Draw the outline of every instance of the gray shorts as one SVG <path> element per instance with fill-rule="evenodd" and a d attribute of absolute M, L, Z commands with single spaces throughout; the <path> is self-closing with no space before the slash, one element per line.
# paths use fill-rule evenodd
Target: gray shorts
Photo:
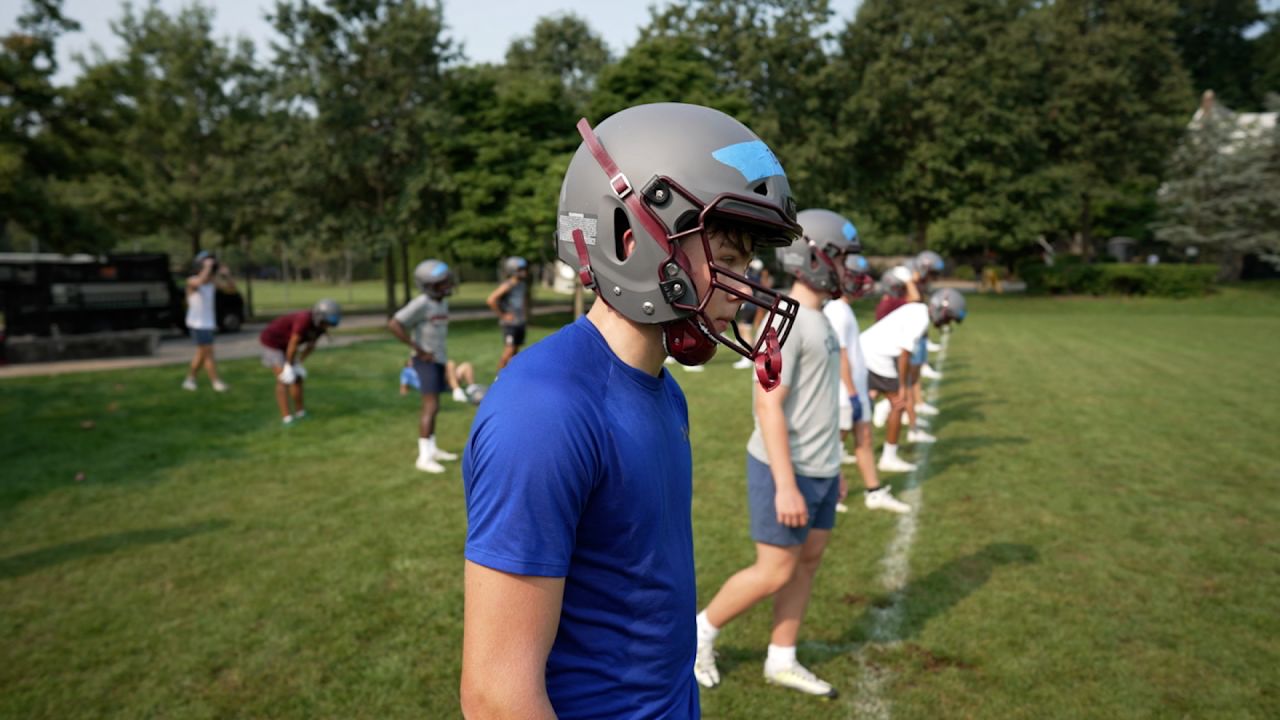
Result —
<path fill-rule="evenodd" d="M 261 362 L 263 366 L 269 369 L 282 368 L 286 363 L 286 357 L 284 351 L 266 346 L 262 346 L 261 351 Z"/>
<path fill-rule="evenodd" d="M 900 385 L 899 378 L 895 377 L 892 378 L 879 375 L 873 372 L 868 372 L 868 384 L 870 389 L 888 394 L 897 393 Z"/>
<path fill-rule="evenodd" d="M 806 502 L 809 519 L 809 526 L 794 528 L 785 526 L 777 521 L 775 502 L 776 487 L 769 466 L 747 453 L 747 477 L 751 532 L 752 539 L 757 542 L 778 546 L 792 546 L 804 544 L 811 529 L 830 530 L 834 525 L 839 492 L 839 475 L 822 478 L 796 475 L 797 486 Z"/>

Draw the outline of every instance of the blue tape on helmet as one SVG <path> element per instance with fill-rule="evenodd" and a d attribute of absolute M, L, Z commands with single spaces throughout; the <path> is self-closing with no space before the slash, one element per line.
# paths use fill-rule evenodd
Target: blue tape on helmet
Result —
<path fill-rule="evenodd" d="M 846 240 L 852 241 L 854 239 L 858 236 L 858 232 L 855 226 L 850 222 L 845 222 L 842 229 L 843 234 Z"/>
<path fill-rule="evenodd" d="M 755 140 L 730 145 L 719 149 L 711 153 L 714 159 L 739 171 L 749 183 L 777 175 L 785 177 L 785 172 L 774 154 L 763 141 Z"/>

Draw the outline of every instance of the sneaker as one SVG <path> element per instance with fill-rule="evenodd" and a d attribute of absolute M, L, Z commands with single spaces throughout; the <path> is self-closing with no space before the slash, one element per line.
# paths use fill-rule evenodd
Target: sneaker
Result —
<path fill-rule="evenodd" d="M 452 398 L 455 402 L 464 403 L 469 402 L 466 392 L 460 387 L 455 387 L 452 392 Z"/>
<path fill-rule="evenodd" d="M 928 403 L 923 402 L 916 404 L 915 408 L 917 415 L 934 416 L 939 415 L 939 410 L 934 406 Z"/>
<path fill-rule="evenodd" d="M 919 443 L 926 444 L 936 442 L 936 437 L 923 430 L 917 429 L 913 429 L 908 432 L 907 443 Z"/>
<path fill-rule="evenodd" d="M 940 344 L 931 341 L 927 341 L 927 351 L 933 353 L 941 351 L 942 347 Z"/>
<path fill-rule="evenodd" d="M 223 393 L 229 391 L 229 386 L 225 383 L 220 380 L 212 382 L 212 387 L 215 392 Z"/>
<path fill-rule="evenodd" d="M 283 426 L 287 427 L 291 427 L 295 422 L 295 417 L 292 415 L 288 415 L 283 417 L 281 421 Z"/>
<path fill-rule="evenodd" d="M 831 698 L 837 697 L 838 693 L 830 684 L 820 679 L 798 662 L 787 668 L 772 670 L 766 666 L 764 674 L 764 678 L 767 683 L 797 690 L 806 694 Z"/>
<path fill-rule="evenodd" d="M 916 422 L 916 427 L 920 429 L 929 429 L 931 426 L 929 420 L 922 416 L 917 415 Z"/>
<path fill-rule="evenodd" d="M 696 681 L 704 688 L 715 688 L 720 682 L 720 676 L 716 662 L 716 654 L 713 643 L 704 643 L 698 642 L 695 656 L 694 673 Z"/>
<path fill-rule="evenodd" d="M 442 450 L 443 449 L 436 448 L 432 456 L 432 460 L 443 461 L 455 461 L 459 458 L 456 454 Z"/>
<path fill-rule="evenodd" d="M 440 464 L 431 458 L 419 457 L 415 464 L 415 468 L 420 471 L 437 474 L 446 472 L 444 466 Z"/>
<path fill-rule="evenodd" d="M 911 512 L 911 506 L 899 500 L 892 495 L 891 489 L 887 484 L 874 490 L 864 493 L 864 502 L 866 507 L 872 510 L 881 509 L 900 514 Z"/>
<path fill-rule="evenodd" d="M 837 513 L 848 513 L 848 506 L 841 502 L 837 502 L 835 509 Z"/>
<path fill-rule="evenodd" d="M 841 463 L 844 465 L 854 465 L 858 462 L 856 456 L 848 454 L 849 453 L 845 452 L 842 457 Z"/>
<path fill-rule="evenodd" d="M 664 360 L 664 365 L 671 365 L 677 362 L 672 356 L 667 356 Z"/>
<path fill-rule="evenodd" d="M 685 372 L 705 372 L 705 367 L 701 365 L 693 365 L 691 366 L 682 366 Z"/>
<path fill-rule="evenodd" d="M 736 362 L 731 366 L 735 369 L 749 369 L 755 366 L 751 358 L 743 357 Z"/>
<path fill-rule="evenodd" d="M 934 369 L 927 363 L 921 366 L 921 370 L 920 372 L 921 378 L 929 380 L 939 380 L 942 378 L 942 374 Z"/>
<path fill-rule="evenodd" d="M 198 386 L 195 379 L 191 377 L 187 377 L 183 382 L 181 386 L 183 390 L 190 391 L 196 391 Z"/>
<path fill-rule="evenodd" d="M 308 417 L 308 412 L 304 409 L 296 411 L 293 416 L 295 421 L 299 421 L 304 419 Z"/>
<path fill-rule="evenodd" d="M 882 472 L 889 472 L 904 473 L 916 471 L 916 465 L 899 458 L 892 458 L 882 457 L 876 467 Z"/>
<path fill-rule="evenodd" d="M 873 425 L 877 428 L 884 428 L 891 410 L 891 404 L 889 400 L 882 398 L 875 405 L 873 411 Z"/>

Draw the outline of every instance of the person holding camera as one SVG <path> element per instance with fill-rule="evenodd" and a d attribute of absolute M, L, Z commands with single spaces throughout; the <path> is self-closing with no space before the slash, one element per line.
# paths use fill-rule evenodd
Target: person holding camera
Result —
<path fill-rule="evenodd" d="M 289 426 L 307 416 L 304 404 L 303 388 L 307 373 L 303 364 L 314 349 L 319 338 L 330 328 L 340 325 L 341 313 L 338 303 L 330 299 L 321 299 L 309 310 L 298 311 L 277 318 L 267 325 L 259 336 L 262 349 L 262 364 L 271 370 L 276 378 L 275 395 L 283 424 Z"/>
<path fill-rule="evenodd" d="M 202 366 L 205 370 L 215 392 L 225 392 L 230 388 L 219 378 L 213 352 L 214 335 L 217 328 L 215 309 L 215 297 L 217 288 L 234 293 L 236 288 L 227 268 L 219 263 L 212 252 L 202 251 L 193 258 L 192 273 L 186 280 L 186 300 L 187 306 L 186 325 L 196 346 L 196 352 L 190 364 L 188 373 L 182 384 L 183 390 L 197 391 L 196 375 Z"/>

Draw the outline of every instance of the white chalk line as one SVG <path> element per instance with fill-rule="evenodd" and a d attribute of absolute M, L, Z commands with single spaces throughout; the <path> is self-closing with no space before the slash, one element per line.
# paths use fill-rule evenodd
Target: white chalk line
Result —
<path fill-rule="evenodd" d="M 889 593 L 889 602 L 885 607 L 870 607 L 871 623 L 868 641 L 852 649 L 860 670 L 856 694 L 851 700 L 850 717 L 865 718 L 869 720 L 890 720 L 892 704 L 885 694 L 885 689 L 893 678 L 890 670 L 873 662 L 869 652 L 872 648 L 893 648 L 899 643 L 905 602 L 904 591 L 909 577 L 911 549 L 918 530 L 918 518 L 923 509 L 923 492 L 921 481 L 927 470 L 931 445 L 923 444 L 919 449 L 915 470 L 909 474 L 900 498 L 912 506 L 912 512 L 899 516 L 895 530 L 881 561 L 880 585 Z M 936 360 L 936 368 L 940 373 L 944 370 L 949 334 L 944 334 Z M 932 404 L 938 399 L 940 379 L 934 379 L 926 390 L 926 401 Z"/>

